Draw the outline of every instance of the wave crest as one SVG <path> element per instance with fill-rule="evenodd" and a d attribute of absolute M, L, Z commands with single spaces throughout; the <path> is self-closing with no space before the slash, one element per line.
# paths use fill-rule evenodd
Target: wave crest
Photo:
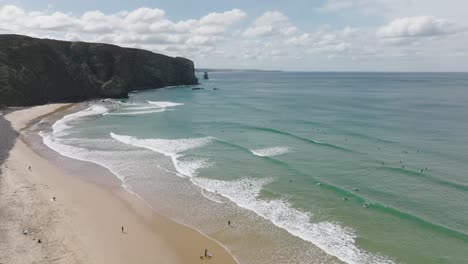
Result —
<path fill-rule="evenodd" d="M 148 149 L 162 154 L 171 158 L 173 164 L 177 171 L 181 176 L 192 177 L 196 176 L 199 169 L 208 167 L 212 165 L 207 159 L 189 159 L 191 160 L 181 159 L 185 156 L 181 153 L 188 150 L 205 146 L 214 139 L 211 137 L 180 139 L 140 139 L 135 137 L 124 135 L 119 135 L 112 132 L 111 131 L 110 136 L 122 143 L 133 146 Z"/>
<path fill-rule="evenodd" d="M 106 113 L 110 110 L 104 106 L 100 105 L 94 105 L 90 107 L 78 112 L 67 115 L 63 117 L 59 120 L 55 122 L 52 126 L 54 136 L 62 136 L 67 134 L 64 131 L 69 129 L 73 127 L 72 126 L 68 124 L 73 121 L 75 121 L 81 118 L 90 116 L 107 114 Z"/>
<path fill-rule="evenodd" d="M 381 255 L 367 253 L 356 246 L 356 235 L 352 229 L 344 227 L 336 223 L 325 221 L 313 223 L 311 220 L 313 215 L 295 208 L 287 201 L 283 199 L 275 199 L 267 200 L 259 197 L 260 193 L 264 186 L 274 181 L 268 178 L 260 179 L 243 179 L 235 181 L 226 181 L 203 178 L 195 178 L 191 180 L 199 186 L 204 189 L 221 195 L 235 203 L 239 206 L 254 212 L 258 215 L 270 221 L 277 226 L 285 230 L 291 234 L 304 240 L 312 243 L 320 248 L 328 254 L 335 256 L 344 262 L 352 264 L 369 264 L 373 263 L 386 264 L 390 264 L 394 262 Z"/>
<path fill-rule="evenodd" d="M 285 154 L 289 152 L 289 148 L 284 146 L 278 146 L 276 147 L 265 148 L 259 149 L 252 149 L 250 150 L 254 155 L 262 157 L 270 157 L 277 156 Z"/>

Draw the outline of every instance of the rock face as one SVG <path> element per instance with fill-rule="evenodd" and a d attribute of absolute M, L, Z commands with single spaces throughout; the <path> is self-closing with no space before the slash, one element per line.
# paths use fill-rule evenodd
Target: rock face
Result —
<path fill-rule="evenodd" d="M 67 101 L 76 101 L 101 97 L 123 98 L 128 96 L 128 91 L 164 87 L 164 86 L 197 84 L 198 81 L 194 74 L 194 66 L 192 61 L 179 57 L 174 58 L 144 50 L 128 48 L 122 48 L 114 45 L 93 43 L 60 41 L 47 39 L 40 39 L 17 35 L 0 35 L 0 105 L 9 106 L 42 104 L 50 102 Z"/>

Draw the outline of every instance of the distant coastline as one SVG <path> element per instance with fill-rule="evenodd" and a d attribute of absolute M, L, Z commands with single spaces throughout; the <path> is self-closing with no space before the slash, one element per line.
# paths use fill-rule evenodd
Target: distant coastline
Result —
<path fill-rule="evenodd" d="M 224 69 L 206 68 L 195 68 L 195 72 L 285 72 L 281 70 L 268 70 L 250 69 Z"/>

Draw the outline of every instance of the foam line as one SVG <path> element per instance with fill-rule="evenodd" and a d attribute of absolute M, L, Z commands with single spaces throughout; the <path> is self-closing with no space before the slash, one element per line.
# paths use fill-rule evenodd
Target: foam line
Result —
<path fill-rule="evenodd" d="M 187 177 L 192 177 L 196 176 L 199 169 L 211 166 L 211 163 L 205 159 L 197 159 L 185 160 L 181 158 L 185 156 L 182 153 L 183 152 L 192 149 L 202 147 L 211 142 L 214 139 L 210 137 L 199 138 L 177 139 L 139 139 L 135 137 L 124 135 L 119 135 L 112 132 L 109 135 L 122 143 L 151 150 L 162 154 L 171 158 L 175 168 L 180 175 Z"/>
<path fill-rule="evenodd" d="M 108 113 L 107 115 L 123 116 L 136 115 L 141 115 L 145 114 L 158 113 L 164 112 L 167 110 L 165 109 L 154 109 L 156 110 L 138 111 L 123 112 L 117 113 Z"/>
<path fill-rule="evenodd" d="M 288 201 L 280 199 L 265 200 L 259 197 L 261 190 L 273 179 L 243 179 L 235 181 L 223 181 L 198 177 L 190 180 L 203 189 L 220 194 L 235 203 L 241 207 L 252 211 L 295 236 L 312 243 L 320 248 L 328 254 L 335 256 L 345 263 L 356 264 L 389 264 L 394 262 L 381 255 L 367 253 L 356 246 L 356 236 L 353 230 L 342 226 L 336 223 L 325 221 L 315 223 L 311 222 L 313 215 L 302 211 L 293 207 Z"/>
<path fill-rule="evenodd" d="M 250 150 L 254 155 L 262 157 L 270 157 L 282 155 L 288 153 L 289 151 L 288 147 L 282 146 L 277 146 L 279 147 L 274 147 L 258 149 L 252 149 Z"/>
<path fill-rule="evenodd" d="M 183 103 L 179 103 L 166 101 L 148 101 L 148 103 L 159 107 L 161 108 L 172 107 L 183 105 L 184 105 Z"/>
<path fill-rule="evenodd" d="M 102 115 L 108 112 L 110 110 L 104 106 L 100 105 L 93 105 L 93 106 L 78 112 L 67 115 L 62 118 L 54 123 L 52 126 L 54 136 L 62 136 L 66 134 L 64 131 L 69 129 L 73 127 L 69 124 L 69 123 L 76 120 L 81 118 L 84 117 L 96 115 Z"/>

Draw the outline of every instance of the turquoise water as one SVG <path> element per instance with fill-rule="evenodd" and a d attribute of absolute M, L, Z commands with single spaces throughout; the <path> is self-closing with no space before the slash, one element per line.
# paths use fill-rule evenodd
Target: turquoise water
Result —
<path fill-rule="evenodd" d="M 210 74 L 211 79 L 196 86 L 169 88 L 133 93 L 125 103 L 111 100 L 91 102 L 87 109 L 67 117 L 56 123 L 53 131 L 42 132 L 45 144 L 64 155 L 78 159 L 91 161 L 108 168 L 122 180 L 124 187 L 145 199 L 154 209 L 196 228 L 223 243 L 241 263 L 402 263 L 468 263 L 468 73 L 297 73 L 263 72 L 219 72 Z M 232 228 L 226 228 L 227 218 L 234 223 Z M 191 90 L 200 86 L 205 90 Z"/>

